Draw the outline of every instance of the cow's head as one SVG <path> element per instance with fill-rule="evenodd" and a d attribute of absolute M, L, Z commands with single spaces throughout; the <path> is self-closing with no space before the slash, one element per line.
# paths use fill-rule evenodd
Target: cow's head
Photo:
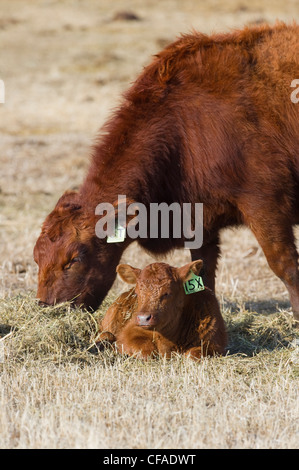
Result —
<path fill-rule="evenodd" d="M 131 284 L 136 284 L 135 293 L 136 291 L 138 305 L 134 315 L 134 319 L 137 325 L 146 329 L 154 329 L 164 334 L 168 331 L 176 328 L 184 307 L 189 300 L 189 296 L 186 297 L 183 285 L 189 277 L 191 272 L 198 275 L 203 265 L 202 260 L 198 260 L 189 263 L 180 268 L 176 268 L 164 263 L 152 263 L 142 270 L 126 264 L 120 264 L 117 268 L 117 272 L 124 281 Z"/>
<path fill-rule="evenodd" d="M 54 209 L 48 216 L 43 224 L 41 233 L 34 248 L 34 258 L 39 267 L 37 296 L 42 304 L 49 305 L 71 300 L 74 304 L 95 310 L 102 301 L 110 288 L 115 278 L 115 270 L 124 248 L 115 243 L 108 245 L 104 239 L 99 239 L 95 233 L 95 214 L 87 208 L 83 208 L 76 192 L 70 190 L 62 196 Z"/>

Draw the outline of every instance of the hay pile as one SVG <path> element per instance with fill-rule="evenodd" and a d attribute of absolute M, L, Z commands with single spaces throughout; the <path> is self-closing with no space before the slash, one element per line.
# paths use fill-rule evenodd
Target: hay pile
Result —
<path fill-rule="evenodd" d="M 100 360 L 106 354 L 111 354 L 111 347 L 100 353 L 95 346 L 95 340 L 98 330 L 98 323 L 115 297 L 111 295 L 107 297 L 99 310 L 93 314 L 76 308 L 72 308 L 66 303 L 51 307 L 41 308 L 37 303 L 32 294 L 1 300 L 0 305 L 0 333 L 1 343 L 5 350 L 6 359 L 10 361 L 24 361 L 29 360 L 58 363 L 72 362 L 78 360 L 92 363 L 96 360 Z M 228 304 L 222 308 L 229 335 L 228 354 L 252 356 L 264 350 L 287 349 L 293 345 L 296 338 L 296 332 L 292 327 L 292 318 L 286 310 L 277 313 L 265 314 L 251 312 L 243 305 Z"/>

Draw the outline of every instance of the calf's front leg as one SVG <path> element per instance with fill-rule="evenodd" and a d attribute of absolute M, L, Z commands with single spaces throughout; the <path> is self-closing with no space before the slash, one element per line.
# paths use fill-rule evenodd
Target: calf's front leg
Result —
<path fill-rule="evenodd" d="M 151 332 L 142 330 L 140 327 L 133 327 L 129 324 L 127 328 L 126 326 L 119 335 L 116 342 L 116 347 L 118 351 L 122 354 L 141 358 L 146 359 L 152 356 L 156 351 L 157 353 L 156 347 L 153 341 Z"/>

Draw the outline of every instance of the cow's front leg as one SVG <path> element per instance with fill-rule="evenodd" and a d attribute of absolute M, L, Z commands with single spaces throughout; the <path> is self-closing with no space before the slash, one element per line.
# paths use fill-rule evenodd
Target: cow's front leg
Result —
<path fill-rule="evenodd" d="M 96 345 L 99 351 L 100 350 L 101 351 L 105 349 L 108 344 L 113 345 L 111 344 L 115 343 L 116 339 L 115 335 L 110 332 L 106 331 L 101 331 L 103 332 L 99 332 L 99 333 L 95 340 Z"/>
<path fill-rule="evenodd" d="M 209 287 L 215 293 L 215 285 L 216 273 L 217 265 L 220 254 L 220 244 L 219 235 L 217 234 L 210 242 L 204 245 L 200 248 L 195 250 L 190 250 L 191 254 L 192 261 L 199 259 L 203 259 L 203 269 L 201 273 L 205 286 Z"/>

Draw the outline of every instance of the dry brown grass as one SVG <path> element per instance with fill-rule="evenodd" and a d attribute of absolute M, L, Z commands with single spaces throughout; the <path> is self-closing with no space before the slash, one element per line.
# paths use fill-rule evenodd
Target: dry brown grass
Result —
<path fill-rule="evenodd" d="M 298 391 L 299 359 L 298 348 L 292 344 L 294 336 L 289 315 L 284 312 L 263 315 L 248 311 L 243 305 L 225 306 L 224 313 L 230 336 L 229 350 L 226 357 L 203 360 L 200 364 L 177 356 L 170 361 L 156 360 L 145 362 L 119 356 L 110 348 L 100 354 L 92 344 L 97 330 L 96 319 L 102 315 L 112 298 L 94 315 L 78 310 L 72 311 L 67 304 L 40 310 L 32 296 L 21 295 L 2 301 L 0 315 L 3 322 L 0 326 L 0 333 L 4 338 L 4 361 L 1 366 L 0 447 L 34 448 L 47 447 L 57 448 L 74 447 L 191 448 L 214 447 L 285 448 L 297 447 L 298 438 Z"/>
<path fill-rule="evenodd" d="M 292 344 L 294 337 L 289 316 L 286 312 L 267 314 L 250 313 L 241 305 L 223 308 L 230 336 L 229 352 L 226 357 L 205 359 L 200 363 L 177 356 L 170 361 L 160 360 L 141 361 L 117 355 L 111 347 L 100 354 L 92 344 L 97 331 L 95 319 L 104 313 L 105 305 L 93 316 L 78 310 L 73 311 L 66 305 L 41 311 L 32 297 L 22 295 L 2 302 L 0 314 L 5 323 L 0 326 L 0 334 L 9 335 L 3 340 L 5 357 L 1 369 L 0 448 L 6 448 L 243 448 L 296 448 L 298 444 L 298 393 L 299 359 L 298 347 Z"/>
<path fill-rule="evenodd" d="M 97 2 L 90 0 L 84 2 L 3 0 L 0 22 L 1 57 L 0 76 L 6 84 L 6 103 L 0 106 L 1 143 L 0 206 L 0 360 L 0 436 L 0 448 L 116 448 L 298 448 L 299 414 L 298 385 L 299 367 L 298 334 L 292 331 L 288 297 L 283 286 L 270 270 L 252 234 L 246 229 L 224 231 L 222 235 L 223 256 L 218 269 L 217 291 L 229 333 L 228 356 L 195 362 L 177 356 L 170 361 L 154 360 L 146 362 L 120 357 L 111 349 L 98 354 L 93 345 L 99 318 L 116 295 L 127 287 L 118 280 L 102 307 L 93 315 L 63 306 L 40 309 L 34 299 L 38 272 L 32 258 L 32 250 L 42 221 L 65 189 L 77 187 L 83 179 L 88 163 L 89 147 L 99 127 L 119 100 L 120 95 L 154 53 L 180 33 L 195 28 L 205 32 L 227 29 L 262 20 L 273 22 L 277 17 L 287 21 L 298 18 L 299 6 L 297 0 L 233 0 L 181 1 L 133 0 L 126 3 L 125 10 L 135 13 L 141 20 L 132 22 L 117 14 L 125 9 L 121 0 Z M 142 267 L 152 260 L 133 244 L 122 260 Z M 168 257 L 170 263 L 180 265 L 190 258 L 188 252 L 183 250 Z"/>

